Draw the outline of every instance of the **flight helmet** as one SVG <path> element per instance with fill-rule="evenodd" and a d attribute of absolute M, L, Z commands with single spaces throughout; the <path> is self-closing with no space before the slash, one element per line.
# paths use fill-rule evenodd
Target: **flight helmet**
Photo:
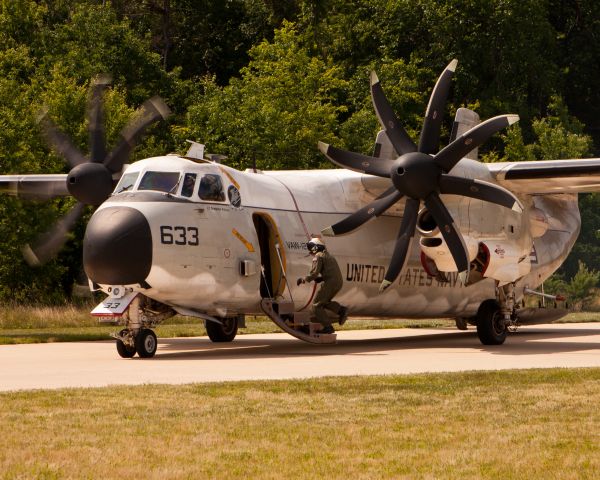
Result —
<path fill-rule="evenodd" d="M 315 254 L 324 251 L 326 248 L 325 244 L 323 243 L 321 239 L 314 237 L 307 243 L 307 247 L 310 253 Z"/>

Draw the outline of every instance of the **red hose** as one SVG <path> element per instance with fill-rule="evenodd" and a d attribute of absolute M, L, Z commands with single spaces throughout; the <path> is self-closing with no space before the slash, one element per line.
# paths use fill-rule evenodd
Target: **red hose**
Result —
<path fill-rule="evenodd" d="M 316 290 L 317 285 L 316 281 L 313 285 L 312 293 L 307 303 L 302 308 L 298 310 L 299 312 L 303 310 L 311 304 L 314 297 Z"/>

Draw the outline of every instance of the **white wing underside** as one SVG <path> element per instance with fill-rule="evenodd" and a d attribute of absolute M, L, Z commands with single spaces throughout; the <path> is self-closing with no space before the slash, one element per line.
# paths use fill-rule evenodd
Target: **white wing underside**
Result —
<path fill-rule="evenodd" d="M 526 194 L 550 194 L 596 192 L 600 191 L 600 157 L 591 159 L 563 160 L 534 161 L 528 162 L 493 163 L 487 164 L 491 174 L 500 185 L 515 193 Z"/>

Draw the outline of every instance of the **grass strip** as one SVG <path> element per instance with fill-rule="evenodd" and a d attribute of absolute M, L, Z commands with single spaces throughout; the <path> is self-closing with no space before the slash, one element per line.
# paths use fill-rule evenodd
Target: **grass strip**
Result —
<path fill-rule="evenodd" d="M 595 400 L 600 398 L 600 369 L 558 369 L 391 376 L 330 378 L 298 381 L 272 381 L 164 386 L 122 387 L 0 393 L 0 470 L 4 478 L 225 478 L 229 479 L 320 478 L 351 478 L 548 479 L 596 478 L 600 468 L 600 413 Z"/>

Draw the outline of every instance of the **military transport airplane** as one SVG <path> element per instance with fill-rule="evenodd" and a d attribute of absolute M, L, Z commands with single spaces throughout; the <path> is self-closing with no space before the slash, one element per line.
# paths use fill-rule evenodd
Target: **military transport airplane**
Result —
<path fill-rule="evenodd" d="M 335 335 L 319 335 L 307 312 L 315 288 L 287 281 L 306 274 L 310 262 L 305 243 L 321 231 L 328 247 L 340 264 L 345 281 L 337 300 L 349 306 L 350 315 L 411 318 L 456 317 L 459 328 L 473 323 L 483 344 L 503 344 L 511 326 L 537 318 L 521 302 L 562 264 L 573 245 L 581 227 L 576 193 L 600 190 L 600 159 L 497 163 L 486 164 L 476 161 L 476 151 L 490 136 L 519 119 L 514 115 L 502 115 L 480 123 L 476 113 L 460 108 L 449 144 L 438 151 L 443 113 L 456 61 L 452 61 L 440 76 L 432 92 L 417 146 L 399 123 L 375 74 L 371 74 L 371 95 L 381 127 L 373 157 L 346 151 L 320 143 L 321 152 L 342 169 L 297 171 L 239 171 L 206 158 L 198 144 L 194 144 L 187 155 L 169 155 L 141 160 L 123 168 L 130 152 L 146 126 L 168 114 L 168 108 L 156 97 L 145 104 L 134 122 L 124 129 L 122 141 L 107 154 L 102 126 L 102 95 L 107 83 L 101 80 L 93 85 L 89 111 L 91 153 L 87 158 L 44 116 L 41 123 L 53 148 L 73 166 L 68 175 L 20 175 L 0 177 L 0 189 L 9 194 L 38 198 L 72 194 L 79 202 L 37 245 L 27 248 L 30 262 L 45 262 L 57 251 L 85 205 L 99 205 L 86 227 L 82 261 L 92 289 L 109 295 L 92 313 L 122 325 L 122 330 L 115 334 L 118 353 L 123 357 L 153 357 L 158 343 L 152 328 L 175 313 L 203 318 L 212 341 L 232 341 L 247 315 L 265 313 L 285 331 L 307 342 L 335 343 Z"/>

